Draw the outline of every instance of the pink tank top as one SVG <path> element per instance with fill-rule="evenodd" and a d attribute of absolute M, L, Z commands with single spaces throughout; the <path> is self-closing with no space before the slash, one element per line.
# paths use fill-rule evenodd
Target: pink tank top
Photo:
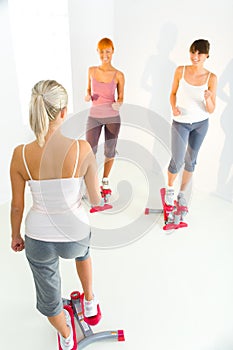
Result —
<path fill-rule="evenodd" d="M 100 118 L 104 118 L 118 116 L 119 112 L 113 109 L 111 104 L 115 102 L 115 93 L 117 85 L 115 81 L 114 81 L 116 74 L 116 72 L 113 77 L 112 81 L 111 81 L 107 83 L 96 80 L 94 76 L 91 79 L 92 102 L 92 105 L 90 109 L 90 114 L 88 114 L 92 117 Z"/>

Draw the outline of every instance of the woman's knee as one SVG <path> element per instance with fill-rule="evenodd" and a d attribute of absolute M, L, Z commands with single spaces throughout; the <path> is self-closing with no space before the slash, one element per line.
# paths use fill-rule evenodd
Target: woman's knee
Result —
<path fill-rule="evenodd" d="M 194 172 L 196 164 L 196 160 L 190 161 L 192 160 L 188 161 L 186 159 L 184 169 L 189 172 Z"/>
<path fill-rule="evenodd" d="M 170 162 L 168 167 L 168 171 L 173 174 L 175 174 L 179 172 L 182 167 L 184 163 L 183 161 L 177 160 L 177 161 L 172 158 Z"/>
<path fill-rule="evenodd" d="M 50 302 L 45 302 L 39 299 L 38 301 L 37 299 L 37 304 L 36 306 L 38 311 L 42 314 L 47 317 L 52 317 L 58 315 L 63 309 L 63 305 L 62 298 L 60 297 L 53 300 Z"/>
<path fill-rule="evenodd" d="M 117 139 L 113 139 L 105 141 L 104 152 L 105 157 L 110 159 L 115 157 L 116 153 L 116 149 Z"/>

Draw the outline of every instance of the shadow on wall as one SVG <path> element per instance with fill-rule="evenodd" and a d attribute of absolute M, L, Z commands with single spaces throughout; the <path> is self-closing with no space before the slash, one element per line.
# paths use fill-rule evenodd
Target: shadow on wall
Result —
<path fill-rule="evenodd" d="M 158 119 L 150 119 L 151 127 L 155 130 L 161 131 L 161 135 L 163 136 L 163 141 L 166 145 L 170 145 L 170 125 L 171 115 L 169 98 L 170 94 L 173 77 L 175 71 L 176 65 L 170 58 L 170 54 L 176 43 L 177 35 L 177 28 L 175 24 L 167 22 L 161 27 L 160 34 L 158 41 L 156 44 L 157 54 L 153 55 L 149 58 L 144 70 L 141 80 L 141 87 L 151 95 L 148 108 L 162 117 Z M 153 152 L 156 153 L 156 148 Z"/>
<path fill-rule="evenodd" d="M 224 199 L 233 202 L 233 139 L 232 135 L 233 129 L 233 69 L 233 59 L 231 59 L 219 79 L 218 84 L 218 97 L 227 104 L 221 116 L 221 123 L 222 129 L 225 135 L 224 145 L 222 151 L 220 158 L 218 174 L 217 181 L 217 187 L 216 191 L 218 195 Z"/>
<path fill-rule="evenodd" d="M 156 45 L 157 50 L 157 54 L 153 55 L 149 58 L 142 76 L 141 83 L 142 88 L 151 94 L 150 103 L 148 108 L 154 111 L 166 119 L 170 119 L 170 109 L 169 98 L 171 87 L 172 80 L 176 66 L 176 64 L 170 60 L 169 56 L 176 43 L 177 35 L 177 27 L 172 23 L 165 23 L 162 27 L 160 31 L 160 36 Z"/>

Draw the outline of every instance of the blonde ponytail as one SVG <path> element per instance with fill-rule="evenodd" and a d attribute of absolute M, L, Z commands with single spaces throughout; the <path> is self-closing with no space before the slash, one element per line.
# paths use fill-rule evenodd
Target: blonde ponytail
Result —
<path fill-rule="evenodd" d="M 30 125 L 37 139 L 38 143 L 42 148 L 45 142 L 45 137 L 48 131 L 50 122 L 56 119 L 57 116 L 60 111 L 67 106 L 68 100 L 67 92 L 64 87 L 60 84 L 53 80 L 46 80 L 38 82 L 33 88 L 32 91 L 30 106 L 29 115 Z"/>

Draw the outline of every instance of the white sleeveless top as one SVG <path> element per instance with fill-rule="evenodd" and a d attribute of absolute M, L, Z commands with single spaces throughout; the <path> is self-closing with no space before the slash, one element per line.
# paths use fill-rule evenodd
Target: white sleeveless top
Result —
<path fill-rule="evenodd" d="M 25 157 L 25 144 L 23 147 L 23 161 L 29 177 L 28 184 L 32 193 L 33 204 L 26 217 L 25 224 L 25 232 L 28 237 L 39 240 L 53 242 L 62 242 L 79 241 L 89 236 L 90 230 L 88 215 L 81 204 L 81 186 L 83 181 L 83 177 L 74 178 L 77 169 L 79 154 L 79 146 L 78 148 L 76 162 L 73 173 L 72 178 L 66 178 L 42 180 L 33 180 L 29 171 Z"/>
<path fill-rule="evenodd" d="M 192 85 L 185 81 L 184 77 L 185 65 L 183 69 L 182 77 L 179 82 L 179 87 L 177 93 L 177 106 L 181 112 L 181 116 L 172 116 L 176 122 L 185 123 L 192 123 L 199 122 L 205 120 L 209 118 L 209 114 L 206 110 L 204 95 L 204 91 L 208 89 L 208 84 L 209 78 L 211 73 L 209 73 L 206 83 L 204 85 L 196 86 Z"/>

